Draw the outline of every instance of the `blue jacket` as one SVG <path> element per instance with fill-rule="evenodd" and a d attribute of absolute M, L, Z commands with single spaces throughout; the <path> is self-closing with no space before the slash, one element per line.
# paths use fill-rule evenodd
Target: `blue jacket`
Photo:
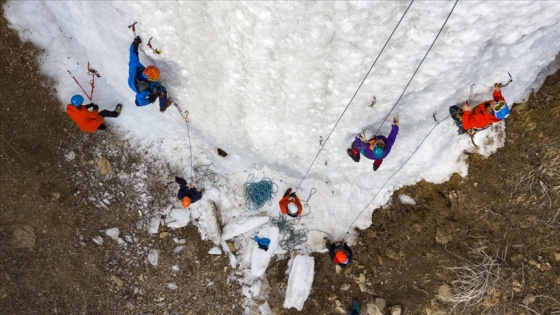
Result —
<path fill-rule="evenodd" d="M 160 88 L 160 82 L 150 82 L 144 77 L 143 72 L 145 68 L 140 62 L 138 54 L 138 47 L 133 44 L 131 44 L 129 51 L 130 52 L 129 65 L 129 69 L 128 84 L 131 89 L 136 93 L 136 97 L 135 104 L 138 106 L 145 106 L 150 104 L 149 96 L 153 93 L 152 92 Z"/>

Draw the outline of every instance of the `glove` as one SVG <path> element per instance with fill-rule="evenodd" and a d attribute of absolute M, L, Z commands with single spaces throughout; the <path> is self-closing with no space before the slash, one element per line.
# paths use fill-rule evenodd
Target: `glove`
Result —
<path fill-rule="evenodd" d="M 393 117 L 393 124 L 397 126 L 399 125 L 399 121 L 397 117 L 395 117 L 397 116 Z"/>
<path fill-rule="evenodd" d="M 135 39 L 134 37 L 133 45 L 137 47 L 139 46 L 140 43 L 141 45 L 142 41 L 141 39 L 138 35 Z"/>
<path fill-rule="evenodd" d="M 148 99 L 150 104 L 155 102 L 156 98 L 157 99 L 159 95 L 159 93 L 153 93 L 149 95 Z"/>
<path fill-rule="evenodd" d="M 293 193 L 290 194 L 290 198 L 291 197 L 295 198 L 296 195 L 294 191 Z"/>
<path fill-rule="evenodd" d="M 180 185 L 186 185 L 186 180 L 180 177 L 175 177 L 175 182 Z"/>

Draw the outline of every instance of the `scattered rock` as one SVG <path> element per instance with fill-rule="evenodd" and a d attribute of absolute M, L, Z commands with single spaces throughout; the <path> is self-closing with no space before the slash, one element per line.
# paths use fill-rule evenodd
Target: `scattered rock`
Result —
<path fill-rule="evenodd" d="M 513 290 L 516 292 L 520 292 L 521 290 L 522 285 L 521 284 L 518 280 L 513 280 L 512 282 Z"/>
<path fill-rule="evenodd" d="M 236 249 L 234 243 L 232 241 L 228 240 L 226 242 L 227 246 L 228 245 L 230 252 L 235 254 L 236 253 Z"/>
<path fill-rule="evenodd" d="M 160 239 L 167 238 L 165 237 L 169 236 L 169 232 L 161 232 L 159 235 Z"/>
<path fill-rule="evenodd" d="M 379 298 L 375 298 L 375 305 L 383 312 L 384 312 L 387 304 L 385 299 L 378 297 Z"/>
<path fill-rule="evenodd" d="M 124 285 L 124 281 L 120 278 L 114 275 L 111 276 L 111 277 L 118 286 L 121 287 Z"/>
<path fill-rule="evenodd" d="M 100 236 L 96 236 L 92 238 L 92 241 L 99 245 L 103 245 L 104 241 L 104 239 Z"/>
<path fill-rule="evenodd" d="M 536 297 L 532 294 L 529 294 L 523 298 L 523 304 L 528 305 L 534 303 L 536 301 Z"/>
<path fill-rule="evenodd" d="M 438 297 L 443 300 L 446 300 L 452 295 L 451 288 L 448 284 L 442 284 L 438 289 Z"/>
<path fill-rule="evenodd" d="M 32 251 L 36 242 L 36 238 L 33 227 L 29 225 L 16 226 L 13 232 L 13 235 L 11 243 L 14 248 L 19 248 L 26 249 Z"/>
<path fill-rule="evenodd" d="M 55 201 L 57 200 L 61 197 L 61 193 L 57 192 L 50 192 L 48 199 L 51 201 Z"/>
<path fill-rule="evenodd" d="M 395 305 L 390 308 L 390 313 L 388 314 L 393 315 L 401 315 L 402 309 L 403 308 L 399 305 Z"/>
<path fill-rule="evenodd" d="M 342 284 L 340 289 L 343 291 L 347 291 L 350 287 L 351 285 L 349 283 L 346 283 Z"/>
<path fill-rule="evenodd" d="M 447 244 L 448 242 L 452 240 L 452 236 L 449 232 L 442 228 L 438 227 L 437 229 L 436 227 L 436 235 L 435 237 L 436 243 L 443 245 Z"/>
<path fill-rule="evenodd" d="M 368 302 L 366 306 L 367 308 L 366 310 L 368 315 L 383 315 L 385 314 L 386 302 L 384 298 L 378 297 L 379 298 L 375 298 L 375 300 L 371 301 Z"/>
<path fill-rule="evenodd" d="M 341 268 L 338 264 L 337 266 L 336 264 L 335 269 L 336 274 L 340 274 L 342 270 L 342 266 Z"/>
<path fill-rule="evenodd" d="M 105 234 L 114 240 L 118 240 L 119 238 L 120 230 L 117 228 L 110 228 L 106 230 L 105 229 Z"/>
<path fill-rule="evenodd" d="M 389 258 L 397 261 L 401 259 L 400 255 L 399 255 L 395 249 L 391 248 L 387 248 L 385 251 L 385 255 Z"/>
<path fill-rule="evenodd" d="M 97 161 L 97 166 L 99 170 L 102 175 L 107 175 L 111 173 L 112 173 L 112 167 L 110 162 L 105 158 L 102 158 Z"/>
<path fill-rule="evenodd" d="M 554 253 L 553 255 L 556 262 L 560 262 L 560 252 L 554 252 Z"/>
<path fill-rule="evenodd" d="M 217 151 L 220 156 L 225 157 L 227 156 L 227 152 L 220 148 L 217 148 Z"/>
<path fill-rule="evenodd" d="M 449 314 L 445 311 L 445 307 L 440 304 L 436 299 L 432 299 L 425 309 L 427 315 L 447 315 Z"/>
<path fill-rule="evenodd" d="M 159 261 L 159 251 L 155 249 L 150 249 L 148 254 L 147 259 L 150 264 L 154 266 L 157 266 Z"/>
<path fill-rule="evenodd" d="M 520 253 L 513 255 L 510 257 L 510 259 L 512 262 L 516 262 L 523 261 L 524 257 L 524 255 Z"/>
<path fill-rule="evenodd" d="M 556 277 L 556 284 L 560 285 L 560 275 Z"/>

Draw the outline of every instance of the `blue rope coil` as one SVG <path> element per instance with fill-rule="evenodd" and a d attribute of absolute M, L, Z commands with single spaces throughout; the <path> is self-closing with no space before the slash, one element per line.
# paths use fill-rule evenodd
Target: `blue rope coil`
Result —
<path fill-rule="evenodd" d="M 270 179 L 264 178 L 258 182 L 251 182 L 248 180 L 245 184 L 245 196 L 247 208 L 252 211 L 256 211 L 262 207 L 269 201 L 271 205 L 271 201 L 274 193 L 274 183 Z"/>

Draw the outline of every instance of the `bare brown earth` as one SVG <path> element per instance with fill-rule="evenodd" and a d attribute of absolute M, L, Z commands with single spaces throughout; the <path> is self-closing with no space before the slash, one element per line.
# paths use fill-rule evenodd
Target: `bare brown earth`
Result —
<path fill-rule="evenodd" d="M 1 17 L 1 85 L 2 112 L 0 124 L 1 193 L 0 206 L 0 314 L 241 314 L 243 300 L 240 287 L 230 275 L 227 257 L 206 254 L 213 244 L 200 240 L 195 227 L 165 231 L 170 234 L 148 235 L 136 210 L 144 207 L 165 207 L 161 196 L 173 193 L 164 180 L 174 176 L 167 167 L 156 166 L 144 157 L 130 154 L 126 144 L 110 131 L 91 135 L 81 134 L 63 112 L 48 79 L 39 74 L 40 52 L 30 45 L 22 43 Z M 470 169 L 467 179 L 456 176 L 440 186 L 423 182 L 396 192 L 389 206 L 374 211 L 372 228 L 361 232 L 358 244 L 353 247 L 355 261 L 338 275 L 326 255 L 316 254 L 315 277 L 312 291 L 301 314 L 338 314 L 337 303 L 345 309 L 355 296 L 363 303 L 377 297 L 384 297 L 389 305 L 403 305 L 403 314 L 560 314 L 560 127 L 560 74 L 556 73 L 525 103 L 517 105 L 508 121 L 506 145 L 488 159 L 475 154 L 469 156 Z M 479 301 L 468 307 L 444 301 L 456 295 L 456 281 L 462 279 L 453 268 L 465 266 L 495 280 Z M 267 273 L 270 290 L 268 301 L 277 314 L 296 314 L 301 312 L 282 309 L 287 280 L 285 259 L 273 262 Z M 121 237 L 129 236 L 126 247 L 120 246 L 100 232 L 115 225 L 116 221 L 121 231 Z M 147 250 L 157 247 L 160 251 L 159 265 L 155 268 L 143 259 Z M 111 175 L 102 175 L 95 164 L 101 156 L 110 161 L 113 169 Z M 138 189 L 135 174 L 141 169 L 150 179 L 146 188 Z M 398 200 L 401 193 L 416 199 L 417 205 L 404 205 Z M 174 238 L 187 239 L 184 250 L 176 255 Z M 102 246 L 92 243 L 91 238 L 100 234 L 106 239 Z M 93 200 L 110 198 L 109 205 L 101 206 Z M 77 153 L 74 159 L 68 160 L 63 156 L 70 151 Z M 140 192 L 147 192 L 146 206 L 139 198 Z M 119 191 L 116 196 L 104 196 L 103 191 Z M 170 282 L 177 284 L 178 291 L 167 288 Z M 484 256 L 485 252 L 492 261 L 482 264 Z M 350 284 L 349 290 L 340 290 L 344 283 Z M 171 265 L 179 265 L 179 271 L 171 271 Z M 442 290 L 444 284 L 450 285 L 450 291 Z M 365 281 L 359 286 L 361 273 Z"/>

